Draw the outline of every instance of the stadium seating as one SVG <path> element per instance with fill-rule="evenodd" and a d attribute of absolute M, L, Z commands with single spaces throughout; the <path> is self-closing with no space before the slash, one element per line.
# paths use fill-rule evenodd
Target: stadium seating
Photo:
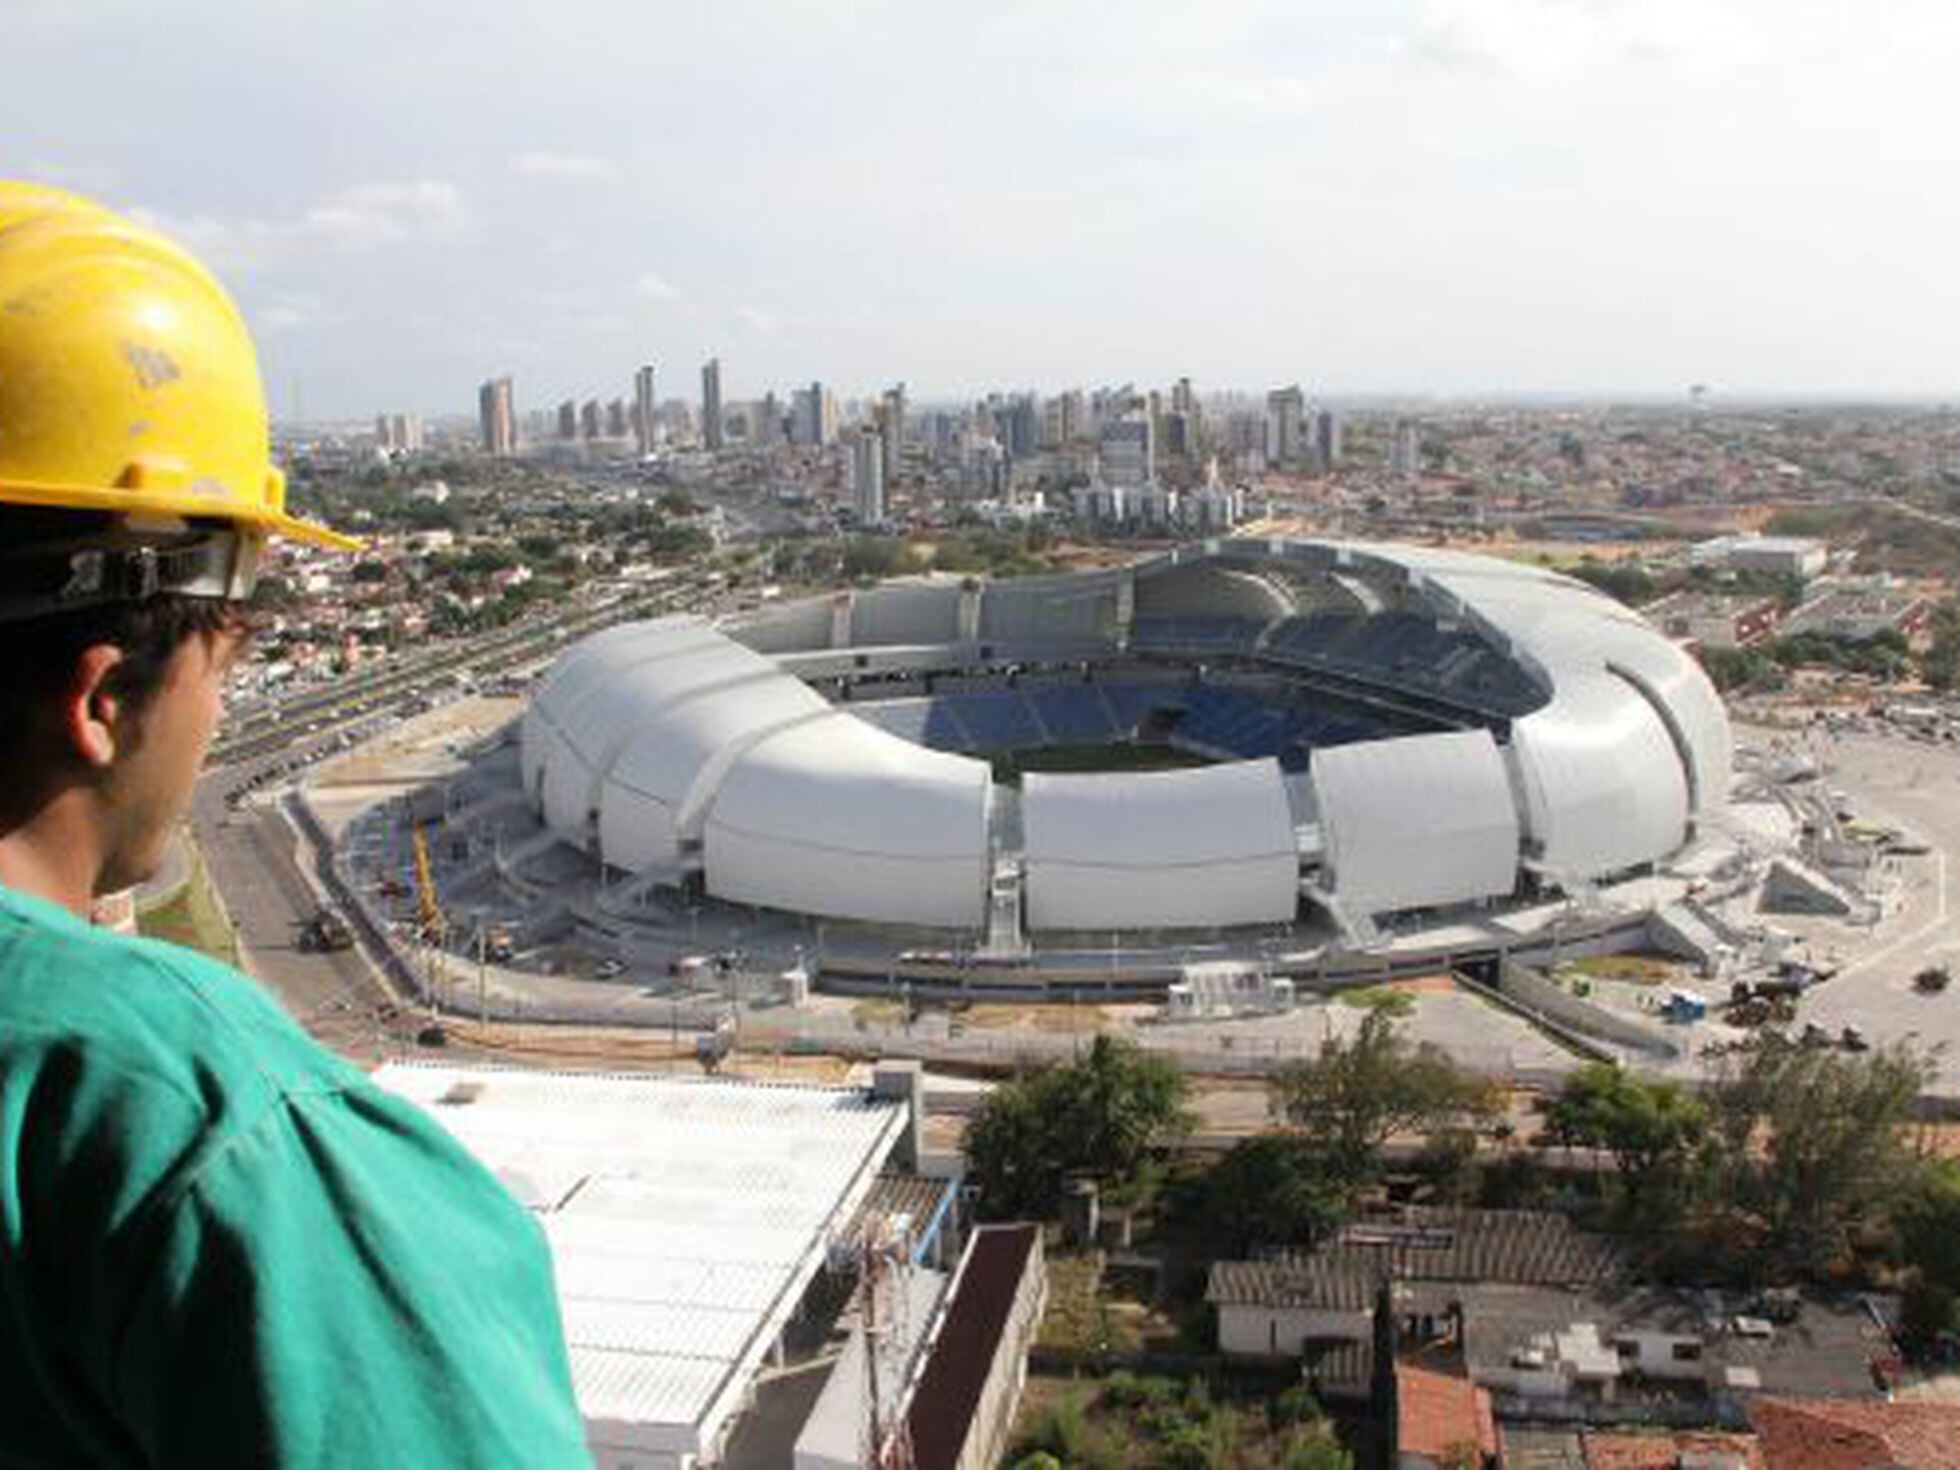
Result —
<path fill-rule="evenodd" d="M 1196 653 L 1250 653 L 1266 625 L 1262 620 L 1236 617 L 1143 617 L 1136 618 L 1132 631 L 1131 647 L 1141 651 Z"/>
<path fill-rule="evenodd" d="M 1041 726 L 1056 744 L 1093 744 L 1116 740 L 1119 734 L 1113 714 L 1094 684 L 1083 682 L 1072 685 L 1039 689 L 1026 693 L 1024 697 Z"/>

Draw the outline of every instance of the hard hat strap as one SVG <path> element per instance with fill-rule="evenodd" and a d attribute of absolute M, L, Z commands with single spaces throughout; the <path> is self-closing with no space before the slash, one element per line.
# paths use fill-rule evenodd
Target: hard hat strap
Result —
<path fill-rule="evenodd" d="M 43 544 L 0 557 L 0 622 L 13 622 L 106 605 L 144 601 L 161 594 L 233 600 L 247 599 L 256 585 L 261 538 L 228 530 L 209 530 L 164 539 L 132 537 L 129 533 L 100 535 L 69 542 Z"/>

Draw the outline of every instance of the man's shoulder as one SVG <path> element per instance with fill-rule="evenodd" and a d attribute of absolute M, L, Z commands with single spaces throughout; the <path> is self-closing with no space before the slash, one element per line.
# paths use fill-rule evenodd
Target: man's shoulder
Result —
<path fill-rule="evenodd" d="M 110 933 L 75 922 L 66 924 L 21 905 L 11 897 L 0 909 L 0 1058 L 15 1063 L 56 1053 L 71 1062 L 93 1059 L 147 1085 L 177 1091 L 207 1107 L 223 1094 L 238 1106 L 253 1098 L 268 1103 L 285 1094 L 345 1087 L 354 1070 L 314 1044 L 259 986 L 237 971 L 195 951 L 162 941 Z"/>

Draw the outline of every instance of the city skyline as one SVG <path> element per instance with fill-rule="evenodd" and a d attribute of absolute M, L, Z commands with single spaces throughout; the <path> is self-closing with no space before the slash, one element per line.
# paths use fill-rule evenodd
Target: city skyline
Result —
<path fill-rule="evenodd" d="M 841 21 L 784 5 L 736 4 L 702 15 L 586 3 L 564 12 L 519 5 L 493 19 L 441 2 L 404 19 L 364 0 L 327 11 L 296 3 L 253 13 L 195 0 L 137 56 L 109 44 L 138 14 L 125 0 L 10 8 L 0 38 L 28 65 L 0 108 L 13 171 L 139 208 L 212 261 L 253 322 L 281 417 L 361 418 L 384 406 L 436 415 L 467 411 L 470 385 L 498 375 L 543 385 L 628 384 L 648 360 L 688 375 L 711 356 L 735 364 L 727 396 L 819 378 L 851 397 L 902 378 L 921 402 L 971 396 L 993 384 L 1195 380 L 1254 392 L 1298 380 L 1327 395 L 1676 396 L 1698 381 L 1729 397 L 1924 398 L 1960 389 L 1945 348 L 1960 324 L 1944 253 L 1960 208 L 1937 187 L 1960 145 L 1942 62 L 1960 39 L 1960 15 L 1912 0 L 1888 9 L 1883 26 L 1819 3 L 1424 0 L 1392 5 L 1228 3 L 1202 11 L 1081 4 L 1065 28 L 1023 6 L 957 17 L 869 3 Z M 72 78 L 87 74 L 98 106 L 73 108 Z"/>

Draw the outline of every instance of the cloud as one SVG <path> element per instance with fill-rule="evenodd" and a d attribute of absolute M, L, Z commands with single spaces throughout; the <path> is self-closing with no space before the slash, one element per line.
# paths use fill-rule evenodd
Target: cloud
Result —
<path fill-rule="evenodd" d="M 1697 69 L 1732 67 L 1752 59 L 1757 38 L 1735 6 L 1722 0 L 1427 0 L 1410 38 L 1417 53 L 1434 62 L 1530 78 L 1569 79 L 1603 65 L 1658 64 Z"/>
<path fill-rule="evenodd" d="M 326 318 L 326 313 L 320 298 L 304 293 L 282 293 L 271 298 L 250 313 L 253 324 L 263 332 L 284 332 L 300 330 L 313 326 Z"/>
<path fill-rule="evenodd" d="M 364 182 L 328 194 L 291 217 L 227 220 L 209 215 L 176 216 L 139 207 L 134 214 L 182 242 L 219 269 L 266 265 L 297 255 L 361 253 L 418 240 L 453 242 L 468 234 L 474 218 L 459 188 L 449 181 L 427 179 L 401 182 Z"/>
<path fill-rule="evenodd" d="M 647 272 L 638 276 L 632 284 L 634 293 L 644 299 L 659 302 L 675 302 L 685 298 L 682 291 L 655 273 Z"/>
<path fill-rule="evenodd" d="M 609 161 L 596 157 L 539 149 L 528 149 L 512 154 L 508 161 L 509 172 L 521 177 L 582 181 L 608 181 L 618 178 L 618 169 Z"/>
<path fill-rule="evenodd" d="M 780 328 L 780 320 L 772 313 L 756 306 L 739 306 L 731 313 L 735 324 L 740 329 L 753 335 L 774 335 Z"/>

